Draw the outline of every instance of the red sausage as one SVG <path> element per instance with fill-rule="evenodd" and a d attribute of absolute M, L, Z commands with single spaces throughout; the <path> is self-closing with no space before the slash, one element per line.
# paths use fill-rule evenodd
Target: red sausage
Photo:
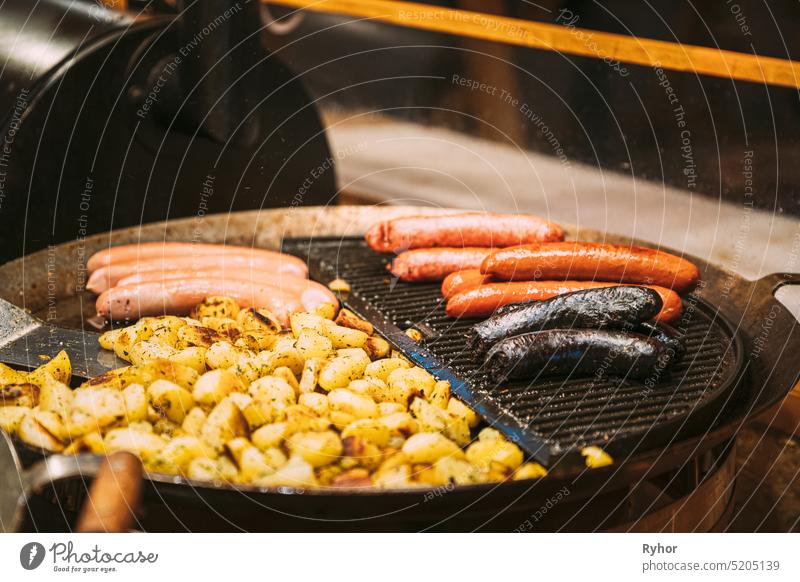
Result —
<path fill-rule="evenodd" d="M 208 296 L 227 296 L 233 298 L 243 307 L 265 308 L 272 312 L 282 324 L 287 325 L 289 313 L 302 310 L 311 311 L 323 303 L 331 302 L 329 294 L 320 291 L 321 286 L 312 282 L 300 295 L 273 286 L 245 281 L 227 279 L 221 282 L 210 279 L 198 279 L 180 280 L 176 279 L 141 283 L 127 286 L 113 287 L 99 296 L 96 303 L 97 314 L 113 320 L 123 320 L 164 314 L 185 315 L 198 303 Z M 338 305 L 334 297 L 333 304 Z"/>
<path fill-rule="evenodd" d="M 99 251 L 91 256 L 87 262 L 87 270 L 91 273 L 102 267 L 113 264 L 148 261 L 155 259 L 164 259 L 165 264 L 168 257 L 204 257 L 226 255 L 247 255 L 276 261 L 280 259 L 285 263 L 294 262 L 299 270 L 305 269 L 305 264 L 298 258 L 278 252 L 269 250 L 235 245 L 177 242 L 144 242 L 136 244 L 129 244 L 112 247 Z"/>
<path fill-rule="evenodd" d="M 90 276 L 86 286 L 87 290 L 98 294 L 118 284 L 119 280 L 138 274 L 152 273 L 175 269 L 205 270 L 216 269 L 221 272 L 245 269 L 272 275 L 285 274 L 301 277 L 307 277 L 307 268 L 304 263 L 295 257 L 279 254 L 272 256 L 246 253 L 240 254 L 230 254 L 198 256 L 194 255 L 161 257 L 140 261 L 117 263 L 100 267 Z"/>
<path fill-rule="evenodd" d="M 459 292 L 492 282 L 494 280 L 491 275 L 485 275 L 481 273 L 479 269 L 466 269 L 449 274 L 444 280 L 442 284 L 442 296 L 447 299 Z"/>
<path fill-rule="evenodd" d="M 680 257 L 665 252 L 637 246 L 583 242 L 556 242 L 527 245 L 498 250 L 490 255 L 481 265 L 481 271 L 506 281 L 549 280 L 579 280 L 602 281 L 663 286 L 680 292 L 694 285 L 700 278 L 699 269 L 692 263 Z"/>
<path fill-rule="evenodd" d="M 564 233 L 560 226 L 533 215 L 482 213 L 465 213 L 442 216 L 412 216 L 383 221 L 374 225 L 367 231 L 365 238 L 372 249 L 381 252 L 400 252 L 411 249 L 441 247 L 500 247 L 544 241 L 563 241 Z"/>
<path fill-rule="evenodd" d="M 397 256 L 388 268 L 396 276 L 404 281 L 441 281 L 451 273 L 466 269 L 477 269 L 491 251 L 489 248 L 438 248 L 430 249 L 426 248 L 407 251 Z"/>
<path fill-rule="evenodd" d="M 542 300 L 566 293 L 589 288 L 600 288 L 619 285 L 618 283 L 583 281 L 525 281 L 519 282 L 492 283 L 476 287 L 456 294 L 449 299 L 446 306 L 446 312 L 450 317 L 481 318 L 490 316 L 499 308 L 505 305 L 533 300 Z M 659 293 L 663 302 L 662 311 L 653 319 L 666 323 L 677 319 L 682 311 L 682 304 L 679 294 L 663 287 L 647 285 Z"/>

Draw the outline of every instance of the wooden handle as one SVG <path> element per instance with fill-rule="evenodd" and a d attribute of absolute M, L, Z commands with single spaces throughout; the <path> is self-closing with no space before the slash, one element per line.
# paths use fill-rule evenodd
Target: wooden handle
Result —
<path fill-rule="evenodd" d="M 78 520 L 76 531 L 84 533 L 93 532 L 124 532 L 129 530 L 133 523 L 140 496 L 142 484 L 142 465 L 138 457 L 128 452 L 120 451 L 106 457 L 92 483 L 89 494 Z"/>

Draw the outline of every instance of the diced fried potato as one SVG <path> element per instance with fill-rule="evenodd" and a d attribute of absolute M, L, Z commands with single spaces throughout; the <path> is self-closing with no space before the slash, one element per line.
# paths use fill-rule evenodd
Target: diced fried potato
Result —
<path fill-rule="evenodd" d="M 121 374 L 120 378 L 124 387 L 132 383 L 137 383 L 147 386 L 156 381 L 161 379 L 169 381 L 187 389 L 191 390 L 195 383 L 199 375 L 194 369 L 171 361 L 161 359 L 151 361 L 145 364 L 132 366 L 128 368 Z"/>
<path fill-rule="evenodd" d="M 341 278 L 336 278 L 328 283 L 328 287 L 331 291 L 336 292 L 345 293 L 349 293 L 351 289 L 350 284 L 345 280 Z"/>
<path fill-rule="evenodd" d="M 328 302 L 324 302 L 317 306 L 315 310 L 315 314 L 328 320 L 333 320 L 336 316 L 338 311 L 338 307 L 332 303 Z"/>
<path fill-rule="evenodd" d="M 148 408 L 148 401 L 146 392 L 143 386 L 139 384 L 131 384 L 122 390 L 122 395 L 124 399 L 126 420 L 128 424 L 135 422 L 146 420 Z"/>
<path fill-rule="evenodd" d="M 387 357 L 391 350 L 390 344 L 382 338 L 376 336 L 372 336 L 367 339 L 364 348 L 371 360 L 376 360 Z"/>
<path fill-rule="evenodd" d="M 23 419 L 30 410 L 28 407 L 14 406 L 0 406 L 0 429 L 10 434 L 16 433 Z"/>
<path fill-rule="evenodd" d="M 315 391 L 318 383 L 319 374 L 324 362 L 321 360 L 313 358 L 305 361 L 298 387 L 300 393 L 310 393 Z"/>
<path fill-rule="evenodd" d="M 265 487 L 282 486 L 291 486 L 295 487 L 310 486 L 315 486 L 318 484 L 314 473 L 313 466 L 302 457 L 298 455 L 293 455 L 286 464 L 271 475 L 252 480 L 254 484 Z"/>
<path fill-rule="evenodd" d="M 7 384 L 0 387 L 0 406 L 22 406 L 32 408 L 38 404 L 40 395 L 40 387 L 32 383 L 23 383 L 19 384 Z"/>
<path fill-rule="evenodd" d="M 27 380 L 25 372 L 18 371 L 4 364 L 0 363 L 0 385 L 25 383 Z"/>
<path fill-rule="evenodd" d="M 173 355 L 168 358 L 170 361 L 193 369 L 199 373 L 203 373 L 206 369 L 206 362 L 205 360 L 206 352 L 205 348 L 195 346 L 186 348 L 176 351 Z"/>
<path fill-rule="evenodd" d="M 280 336 L 274 333 L 255 330 L 247 330 L 242 333 L 234 343 L 235 347 L 251 350 L 256 352 L 266 350 L 273 349 L 279 340 Z"/>
<path fill-rule="evenodd" d="M 203 444 L 202 441 L 194 436 L 179 436 L 169 441 L 161 451 L 159 456 L 169 465 L 174 465 L 181 472 L 186 472 L 194 459 L 202 457 L 207 457 L 209 452 L 209 447 Z"/>
<path fill-rule="evenodd" d="M 146 340 L 135 344 L 129 349 L 129 360 L 135 365 L 140 365 L 156 359 L 169 359 L 178 352 L 175 348 L 150 340 Z"/>
<path fill-rule="evenodd" d="M 421 432 L 409 437 L 403 445 L 402 450 L 403 453 L 410 463 L 414 464 L 419 463 L 433 463 L 443 457 L 450 456 L 457 458 L 463 458 L 464 454 L 458 445 L 441 434 L 436 432 Z"/>
<path fill-rule="evenodd" d="M 198 437 L 200 436 L 202 427 L 208 417 L 203 409 L 198 407 L 193 407 L 187 414 L 183 421 L 181 428 L 186 435 Z"/>
<path fill-rule="evenodd" d="M 344 327 L 362 331 L 368 335 L 372 335 L 374 331 L 373 325 L 367 321 L 358 317 L 355 313 L 347 309 L 341 309 L 338 315 L 334 321 L 338 325 Z"/>
<path fill-rule="evenodd" d="M 295 338 L 299 338 L 299 337 L 303 330 L 308 329 L 321 332 L 326 326 L 331 324 L 331 322 L 320 316 L 302 312 L 295 312 L 290 315 L 290 325 L 292 333 Z"/>
<path fill-rule="evenodd" d="M 299 405 L 289 406 L 285 411 L 285 418 L 287 435 L 299 432 L 315 432 L 329 430 L 331 423 L 330 417 L 321 417 L 307 407 Z"/>
<path fill-rule="evenodd" d="M 406 360 L 398 358 L 385 358 L 370 363 L 365 370 L 365 376 L 377 378 L 385 382 L 387 381 L 390 374 L 395 370 L 399 368 L 407 369 L 412 365 Z"/>
<path fill-rule="evenodd" d="M 492 463 L 497 463 L 508 469 L 513 470 L 517 469 L 523 462 L 523 453 L 516 445 L 508 441 L 501 439 L 478 440 L 469 446 L 466 451 L 467 460 L 478 467 L 488 469 Z"/>
<path fill-rule="evenodd" d="M 299 396 L 298 403 L 310 409 L 316 414 L 320 416 L 326 416 L 329 410 L 327 396 L 319 393 L 304 393 Z"/>
<path fill-rule="evenodd" d="M 126 415 L 126 405 L 123 393 L 112 388 L 98 387 L 78 388 L 74 393 L 72 404 L 72 411 L 76 411 L 92 418 L 94 424 L 97 430 L 125 419 Z"/>
<path fill-rule="evenodd" d="M 402 437 L 403 440 L 421 431 L 419 424 L 408 412 L 399 412 L 389 415 L 380 417 L 379 421 L 389 429 L 391 435 Z"/>
<path fill-rule="evenodd" d="M 351 437 L 358 437 L 374 444 L 382 448 L 387 446 L 391 435 L 390 430 L 386 424 L 377 419 L 365 418 L 354 421 L 346 426 L 342 432 L 342 438 Z"/>
<path fill-rule="evenodd" d="M 441 409 L 446 409 L 450 399 L 450 383 L 446 381 L 437 381 L 431 391 L 427 396 L 428 401 L 433 405 Z"/>
<path fill-rule="evenodd" d="M 232 372 L 226 369 L 215 369 L 201 375 L 195 383 L 192 393 L 195 402 L 202 406 L 212 407 L 216 405 L 231 393 L 236 392 L 243 392 L 245 388 L 240 379 Z"/>
<path fill-rule="evenodd" d="M 178 344 L 181 348 L 198 346 L 200 347 L 209 348 L 215 343 L 223 341 L 232 341 L 230 337 L 210 328 L 196 325 L 187 325 L 178 330 Z"/>
<path fill-rule="evenodd" d="M 181 423 L 194 404 L 194 400 L 190 391 L 185 388 L 167 380 L 159 379 L 150 384 L 147 389 L 147 393 L 150 404 L 157 412 L 160 415 L 175 423 Z"/>
<path fill-rule="evenodd" d="M 254 361 L 259 368 L 259 374 L 263 376 L 271 373 L 276 369 L 280 367 L 287 367 L 296 375 L 300 375 L 303 369 L 304 361 L 297 349 L 293 346 L 294 342 L 291 338 L 281 338 L 272 350 L 259 352 Z"/>
<path fill-rule="evenodd" d="M 534 462 L 530 462 L 522 464 L 514 473 L 513 480 L 536 479 L 547 476 L 547 471 L 541 464 Z"/>
<path fill-rule="evenodd" d="M 377 404 L 370 397 L 356 394 L 346 389 L 335 389 L 328 393 L 328 403 L 331 411 L 341 412 L 352 416 L 356 419 L 369 418 L 378 418 L 378 412 Z"/>
<path fill-rule="evenodd" d="M 328 322 L 321 331 L 332 342 L 334 349 L 360 348 L 364 347 L 369 337 L 367 333 L 356 329 L 351 329 Z"/>
<path fill-rule="evenodd" d="M 201 437 L 218 452 L 222 451 L 225 443 L 234 438 L 240 436 L 248 437 L 249 433 L 247 422 L 238 406 L 232 400 L 224 399 L 210 413 L 201 430 Z"/>
<path fill-rule="evenodd" d="M 336 357 L 329 360 L 325 363 L 320 371 L 318 381 L 319 386 L 325 390 L 330 391 L 339 388 L 343 388 L 349 385 L 351 381 L 361 378 L 369 362 L 369 358 L 363 350 L 359 349 L 341 350 Z"/>
<path fill-rule="evenodd" d="M 291 435 L 287 440 L 287 446 L 290 452 L 294 455 L 299 455 L 314 467 L 319 467 L 335 462 L 342 452 L 342 441 L 336 432 L 328 430 L 320 432 L 302 432 Z"/>
<path fill-rule="evenodd" d="M 287 423 L 281 421 L 280 423 L 268 424 L 261 427 L 252 433 L 251 440 L 255 446 L 259 448 L 262 452 L 280 446 L 287 435 Z"/>
<path fill-rule="evenodd" d="M 59 414 L 62 418 L 66 417 L 73 400 L 73 391 L 65 384 L 53 378 L 48 374 L 43 381 L 40 389 L 38 406 L 43 410 L 48 410 Z"/>
<path fill-rule="evenodd" d="M 251 431 L 256 429 L 266 424 L 273 423 L 285 419 L 286 415 L 286 405 L 276 406 L 273 402 L 256 399 L 241 410 Z"/>
<path fill-rule="evenodd" d="M 200 319 L 204 317 L 227 318 L 236 318 L 240 310 L 238 305 L 235 300 L 229 297 L 217 296 L 208 296 L 191 311 L 190 316 L 196 319 Z"/>
<path fill-rule="evenodd" d="M 450 398 L 447 407 L 447 411 L 452 415 L 464 418 L 470 428 L 474 428 L 477 427 L 480 421 L 480 417 L 471 409 L 458 399 L 454 398 Z"/>
<path fill-rule="evenodd" d="M 283 408 L 296 403 L 296 394 L 294 389 L 285 379 L 272 376 L 266 376 L 251 383 L 248 389 L 248 393 L 255 399 L 269 403 L 279 408 Z"/>
<path fill-rule="evenodd" d="M 205 362 L 208 367 L 212 369 L 226 369 L 235 365 L 239 357 L 239 353 L 232 344 L 226 341 L 220 341 L 214 343 L 209 346 L 205 353 Z"/>
<path fill-rule="evenodd" d="M 66 440 L 66 430 L 60 418 L 55 413 L 47 411 L 29 411 L 23 418 L 17 428 L 17 436 L 26 443 L 32 446 L 54 452 L 60 452 L 64 447 Z"/>
<path fill-rule="evenodd" d="M 260 309 L 249 308 L 240 311 L 236 318 L 237 322 L 243 331 L 255 331 L 276 334 L 280 332 L 282 327 L 278 320 L 272 313 L 265 309 Z"/>
<path fill-rule="evenodd" d="M 191 461 L 186 472 L 187 476 L 191 479 L 210 481 L 222 480 L 223 481 L 232 481 L 236 476 L 236 468 L 230 460 L 225 457 L 215 459 L 204 457 L 198 457 Z"/>
<path fill-rule="evenodd" d="M 302 358 L 306 360 L 313 358 L 325 359 L 333 355 L 334 351 L 332 342 L 325 336 L 316 330 L 310 329 L 304 329 L 297 339 L 295 346 Z"/>
<path fill-rule="evenodd" d="M 385 489 L 396 488 L 404 488 L 411 487 L 415 484 L 411 480 L 411 467 L 407 463 L 384 470 L 380 470 L 376 472 L 373 481 L 376 487 Z"/>
<path fill-rule="evenodd" d="M 588 446 L 580 450 L 585 459 L 586 466 L 590 468 L 599 468 L 613 464 L 613 460 L 611 456 L 597 446 Z"/>
<path fill-rule="evenodd" d="M 379 402 L 378 405 L 379 412 L 379 416 L 383 417 L 392 415 L 399 412 L 405 412 L 406 408 L 402 405 L 394 402 Z"/>
<path fill-rule="evenodd" d="M 405 335 L 411 339 L 415 342 L 420 343 L 423 339 L 423 334 L 418 330 L 414 328 L 409 328 L 405 330 Z"/>
<path fill-rule="evenodd" d="M 48 375 L 56 380 L 65 384 L 69 384 L 72 377 L 72 369 L 70 360 L 66 352 L 62 350 L 45 364 L 27 374 L 26 381 L 40 386 L 45 382 Z"/>

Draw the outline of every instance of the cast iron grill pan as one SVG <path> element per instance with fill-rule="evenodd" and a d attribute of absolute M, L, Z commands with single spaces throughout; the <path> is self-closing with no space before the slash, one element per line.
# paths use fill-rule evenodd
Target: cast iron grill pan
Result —
<path fill-rule="evenodd" d="M 453 393 L 466 400 L 491 423 L 501 428 L 538 460 L 548 465 L 568 454 L 575 459 L 580 448 L 595 444 L 617 456 L 664 445 L 680 431 L 709 429 L 742 375 L 743 348 L 733 328 L 708 304 L 693 296 L 684 301 L 684 316 L 675 325 L 683 339 L 687 354 L 648 386 L 644 382 L 617 377 L 547 378 L 510 382 L 499 385 L 489 379 L 482 369 L 482 359 L 466 348 L 466 332 L 475 320 L 456 320 L 446 316 L 439 283 L 405 283 L 397 280 L 385 269 L 392 256 L 374 253 L 360 238 L 286 239 L 283 250 L 307 260 L 312 278 L 324 283 L 340 277 L 349 282 L 352 291 L 341 299 L 348 308 L 371 321 L 382 335 L 411 359 L 441 379 L 451 380 Z M 403 332 L 413 326 L 426 337 L 420 345 L 410 340 Z"/>

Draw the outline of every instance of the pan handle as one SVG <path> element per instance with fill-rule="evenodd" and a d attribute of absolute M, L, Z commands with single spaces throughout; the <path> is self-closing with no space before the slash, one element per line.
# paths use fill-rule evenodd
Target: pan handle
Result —
<path fill-rule="evenodd" d="M 107 457 L 95 455 L 53 455 L 38 463 L 31 469 L 28 477 L 32 493 L 39 493 L 51 484 L 67 479 L 79 477 L 90 477 L 94 479 L 76 529 L 82 532 L 116 532 L 127 531 L 131 526 L 141 493 L 142 475 L 142 467 L 139 458 L 129 452 L 119 451 Z"/>
<path fill-rule="evenodd" d="M 767 286 L 770 289 L 773 296 L 777 290 L 786 285 L 800 285 L 800 273 L 772 273 L 774 274 L 767 275 L 758 280 L 758 284 Z"/>

